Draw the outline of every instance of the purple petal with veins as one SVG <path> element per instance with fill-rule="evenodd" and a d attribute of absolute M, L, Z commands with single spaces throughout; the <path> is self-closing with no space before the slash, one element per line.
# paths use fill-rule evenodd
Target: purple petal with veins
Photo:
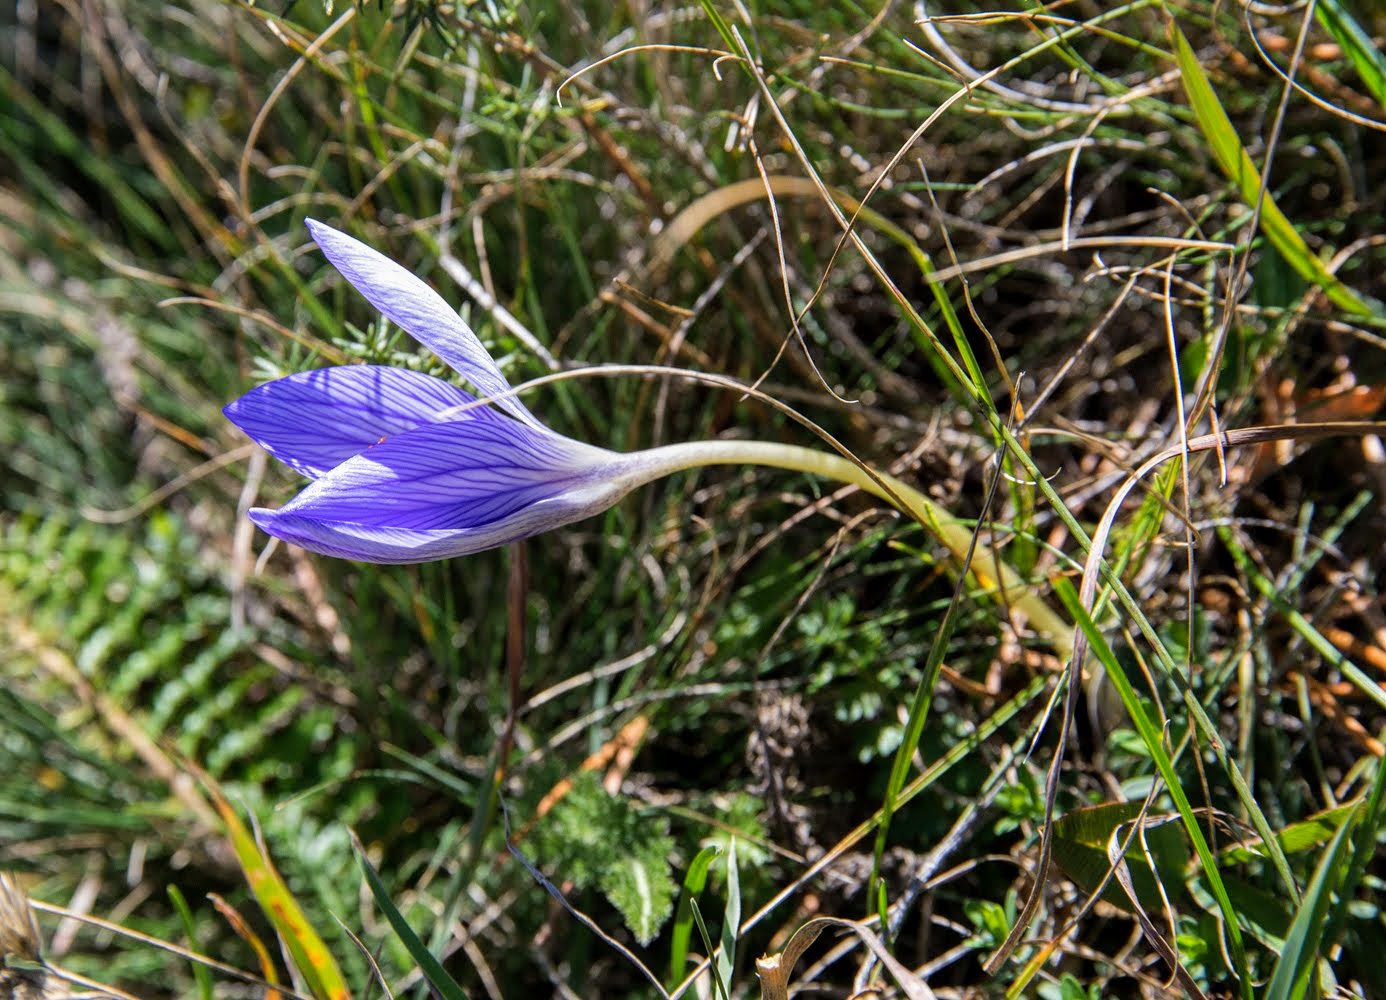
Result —
<path fill-rule="evenodd" d="M 636 484 L 630 475 L 636 464 L 628 457 L 504 419 L 425 424 L 373 447 L 322 476 L 280 511 L 252 510 L 251 519 L 272 535 L 316 552 L 374 562 L 402 563 L 425 561 L 478 551 L 564 525 L 607 509 Z"/>
<path fill-rule="evenodd" d="M 384 315 L 427 347 L 465 378 L 485 397 L 509 391 L 510 386 L 491 356 L 473 332 L 440 295 L 408 270 L 357 240 L 310 218 L 306 223 L 315 241 L 336 269 Z M 514 397 L 498 401 L 497 405 L 531 426 L 540 426 L 522 403 Z"/>
<path fill-rule="evenodd" d="M 638 484 L 681 466 L 655 453 L 623 455 L 577 442 L 547 430 L 514 398 L 495 402 L 505 415 L 485 406 L 456 414 L 474 398 L 447 383 L 409 370 L 369 366 L 350 366 L 303 373 L 263 385 L 226 407 L 225 414 L 279 459 L 315 480 L 282 510 L 253 509 L 250 519 L 273 536 L 322 554 L 380 563 L 413 563 L 461 555 L 500 545 L 586 518 L 607 509 Z M 437 294 L 409 272 L 355 240 L 310 219 L 313 236 L 335 267 L 388 318 L 417 338 L 488 396 L 511 388 L 479 340 Z"/>
<path fill-rule="evenodd" d="M 381 441 L 438 419 L 441 412 L 475 401 L 469 394 L 437 378 L 409 370 L 379 366 L 360 365 L 325 368 L 293 375 L 261 385 L 224 408 L 226 416 L 279 460 L 312 479 L 318 477 Z M 502 419 L 486 406 L 444 418 L 453 422 L 471 417 L 495 421 Z"/>

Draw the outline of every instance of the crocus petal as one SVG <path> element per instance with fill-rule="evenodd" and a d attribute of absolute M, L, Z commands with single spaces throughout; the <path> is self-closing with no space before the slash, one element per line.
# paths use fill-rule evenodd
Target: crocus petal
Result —
<path fill-rule="evenodd" d="M 379 366 L 357 365 L 326 368 L 293 375 L 261 385 L 224 408 L 225 415 L 278 459 L 311 479 L 318 477 L 380 441 L 437 419 L 440 412 L 474 401 L 471 395 L 437 378 L 409 370 Z M 503 419 L 485 406 L 445 418 L 453 422 L 470 417 L 497 421 Z"/>
<path fill-rule="evenodd" d="M 316 481 L 282 510 L 252 509 L 250 519 L 271 535 L 320 554 L 378 563 L 415 563 L 464 555 L 537 534 L 599 513 L 615 503 L 640 481 L 645 470 L 638 457 L 620 455 L 504 419 L 426 424 L 393 438 L 343 463 Z"/>
<path fill-rule="evenodd" d="M 563 524 L 586 514 L 595 495 L 615 489 L 611 503 L 631 487 L 625 481 L 633 461 L 627 457 L 505 419 L 473 420 L 422 425 L 372 447 L 317 479 L 279 513 L 328 522 L 395 530 L 449 531 L 487 529 L 518 515 L 525 521 L 526 534 Z"/>
<path fill-rule="evenodd" d="M 381 564 L 410 564 L 462 556 L 523 539 L 602 512 L 623 497 L 627 489 L 599 482 L 570 489 L 560 497 L 542 500 L 503 519 L 475 528 L 431 529 L 398 528 L 323 519 L 282 511 L 253 508 L 249 513 L 251 520 L 271 535 L 289 543 L 323 555 Z"/>
<path fill-rule="evenodd" d="M 324 555 L 367 562 L 400 564 L 430 561 L 476 551 L 455 544 L 467 532 L 438 530 L 427 531 L 389 529 L 345 523 L 332 523 L 256 507 L 249 512 L 250 519 L 267 533 L 293 545 Z"/>
<path fill-rule="evenodd" d="M 359 241 L 312 219 L 305 221 L 315 241 L 336 269 L 383 314 L 426 346 L 471 383 L 482 395 L 489 396 L 505 392 L 510 386 L 493 359 L 473 332 L 437 293 L 412 273 Z M 512 397 L 496 404 L 533 427 L 539 423 L 520 402 Z"/>

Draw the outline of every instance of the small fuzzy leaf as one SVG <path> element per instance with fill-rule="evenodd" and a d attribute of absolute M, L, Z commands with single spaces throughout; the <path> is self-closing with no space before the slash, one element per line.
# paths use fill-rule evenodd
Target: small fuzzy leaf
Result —
<path fill-rule="evenodd" d="M 628 927 L 642 946 L 649 945 L 671 913 L 677 887 L 671 876 L 665 848 L 672 846 L 666 838 L 655 837 L 641 854 L 622 859 L 603 873 L 600 883 L 604 893 L 622 915 Z"/>
<path fill-rule="evenodd" d="M 584 771 L 574 777 L 572 789 L 559 806 L 555 807 L 537 833 L 542 852 L 556 871 L 579 887 L 596 886 L 608 897 L 642 945 L 650 942 L 671 914 L 678 887 L 672 877 L 668 859 L 674 848 L 664 816 L 635 809 L 626 799 L 605 793 L 597 776 Z"/>

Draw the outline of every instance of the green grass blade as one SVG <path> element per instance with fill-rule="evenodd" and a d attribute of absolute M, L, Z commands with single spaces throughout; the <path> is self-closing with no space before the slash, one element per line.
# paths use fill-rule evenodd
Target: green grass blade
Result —
<path fill-rule="evenodd" d="M 457 796 L 459 801 L 470 802 L 476 793 L 475 788 L 465 779 L 448 770 L 392 744 L 386 744 L 381 747 L 384 753 L 397 759 L 415 769 L 421 774 Z"/>
<path fill-rule="evenodd" d="M 929 650 L 924 669 L 912 700 L 907 720 L 905 735 L 894 756 L 882 808 L 882 819 L 877 829 L 873 853 L 872 894 L 881 860 L 884 854 L 891 821 L 900 801 L 901 792 L 909 775 L 914 753 L 918 746 L 932 706 L 932 698 L 940 677 L 944 658 L 957 616 L 962 588 L 960 584 L 948 606 Z"/>
<path fill-rule="evenodd" d="M 737 51 L 736 39 L 731 27 L 711 0 L 700 0 L 701 7 L 728 49 L 733 52 Z"/>
<path fill-rule="evenodd" d="M 1170 23 L 1176 62 L 1180 70 L 1186 92 L 1200 128 L 1218 165 L 1233 182 L 1246 203 L 1254 206 L 1261 197 L 1260 228 L 1293 269 L 1307 280 L 1318 285 L 1335 305 L 1355 315 L 1374 316 L 1379 310 L 1336 278 L 1311 250 L 1268 192 L 1262 196 L 1262 180 L 1259 172 L 1243 145 L 1186 38 L 1176 24 Z"/>
<path fill-rule="evenodd" d="M 1106 640 L 1083 606 L 1077 592 L 1067 580 L 1058 579 L 1055 590 L 1087 639 L 1092 653 L 1103 665 L 1179 812 L 1224 920 L 1234 971 L 1238 978 L 1241 995 L 1251 1000 L 1251 979 L 1245 948 L 1235 910 L 1219 873 L 1216 859 L 1204 835 L 1164 745 L 1162 733 L 1149 717 L 1140 699 Z"/>
<path fill-rule="evenodd" d="M 1318 0 L 1314 10 L 1318 21 L 1340 45 L 1368 90 L 1382 106 L 1386 109 L 1386 57 L 1340 0 Z"/>
<path fill-rule="evenodd" d="M 1324 941 L 1324 951 L 1332 949 L 1338 942 L 1349 916 L 1349 905 L 1369 863 L 1376 858 L 1380 829 L 1386 817 L 1386 768 L 1378 763 L 1373 781 L 1354 834 L 1354 851 L 1339 889 L 1339 902 L 1329 919 Z"/>
<path fill-rule="evenodd" d="M 709 954 L 713 954 L 715 950 L 704 919 L 698 906 L 696 900 L 690 900 L 692 914 L 696 923 L 705 948 Z M 729 996 L 730 983 L 724 984 L 720 971 L 714 968 L 712 975 L 714 997 L 726 1000 Z"/>
<path fill-rule="evenodd" d="M 188 936 L 189 947 L 196 951 L 198 947 L 195 923 L 191 909 L 182 893 L 176 885 L 169 885 L 167 891 L 168 895 L 178 914 Z M 191 964 L 200 1000 L 213 1000 L 213 983 L 208 967 L 194 960 Z"/>
<path fill-rule="evenodd" d="M 1340 826 L 1319 864 L 1301 902 L 1265 993 L 1264 1000 L 1296 1000 L 1307 995 L 1310 977 L 1318 961 L 1318 948 L 1333 891 L 1339 880 L 1339 860 L 1354 822 L 1348 822 Z"/>
<path fill-rule="evenodd" d="M 413 930 L 390 898 L 388 891 L 367 858 L 363 847 L 353 832 L 352 841 L 358 861 L 375 901 L 428 982 L 443 1000 L 468 1000 L 467 995 L 460 985 L 445 971 L 436 957 L 432 954 Z"/>
<path fill-rule="evenodd" d="M 705 889 L 711 864 L 720 851 L 716 845 L 703 848 L 693 859 L 688 868 L 676 908 L 676 915 L 671 934 L 670 973 L 671 983 L 676 985 L 684 978 L 689 943 L 693 925 L 692 901 Z"/>
<path fill-rule="evenodd" d="M 1219 537 L 1227 547 L 1239 570 L 1245 574 L 1257 590 L 1310 646 L 1351 681 L 1366 695 L 1382 707 L 1386 709 L 1386 689 L 1336 648 L 1307 618 L 1288 602 L 1277 585 L 1263 574 L 1232 532 L 1227 527 L 1219 527 Z"/>

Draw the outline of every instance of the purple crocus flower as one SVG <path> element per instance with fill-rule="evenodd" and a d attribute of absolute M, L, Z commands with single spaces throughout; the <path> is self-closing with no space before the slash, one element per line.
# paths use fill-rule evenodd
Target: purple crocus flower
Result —
<path fill-rule="evenodd" d="M 922 493 L 892 476 L 869 471 L 842 456 L 781 443 L 738 440 L 692 441 L 622 455 L 573 440 L 544 427 L 517 398 L 505 396 L 458 412 L 477 398 L 441 379 L 398 367 L 359 365 L 319 369 L 268 382 L 225 407 L 225 415 L 278 459 L 314 481 L 280 510 L 251 509 L 249 518 L 269 534 L 317 553 L 375 563 L 416 563 L 463 555 L 522 539 L 603 512 L 638 486 L 674 472 L 714 464 L 749 464 L 789 469 L 852 484 L 887 501 L 920 521 L 962 561 L 971 552 L 971 529 Z M 512 388 L 478 338 L 436 292 L 403 268 L 358 241 L 311 219 L 307 223 L 314 239 L 335 268 L 387 318 L 422 342 L 485 397 L 499 397 Z M 1071 639 L 1072 629 L 1008 566 L 999 563 L 1000 580 L 1017 608 L 1060 646 Z M 988 561 L 971 564 L 983 585 L 994 585 Z"/>
<path fill-rule="evenodd" d="M 639 455 L 623 455 L 576 441 L 547 429 L 513 396 L 457 413 L 476 398 L 444 381 L 409 369 L 355 364 L 315 370 L 279 379 L 254 389 L 223 409 L 227 417 L 281 461 L 314 481 L 280 510 L 251 509 L 249 518 L 269 534 L 317 553 L 376 563 L 414 563 L 468 554 L 520 539 L 599 513 L 655 474 Z M 384 315 L 429 348 L 486 397 L 506 392 L 511 387 L 477 337 L 437 293 L 402 267 L 353 238 L 309 219 L 311 236 L 337 270 Z"/>

